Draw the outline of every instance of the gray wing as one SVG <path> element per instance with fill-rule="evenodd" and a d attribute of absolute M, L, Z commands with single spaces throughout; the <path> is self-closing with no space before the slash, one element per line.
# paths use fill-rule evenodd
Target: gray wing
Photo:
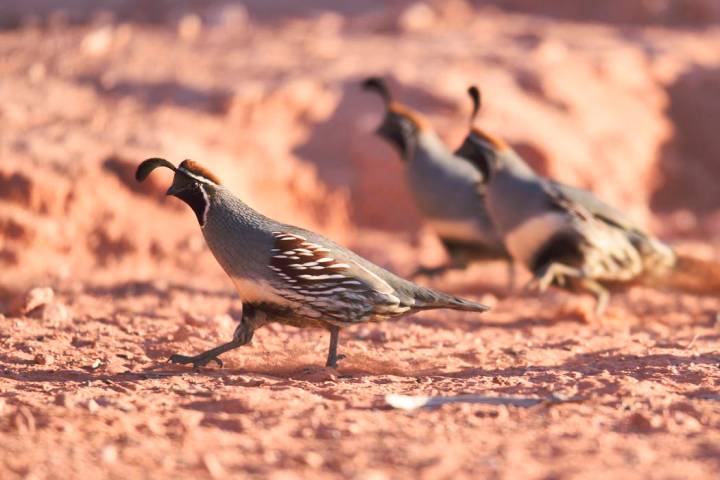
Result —
<path fill-rule="evenodd" d="M 628 231 L 640 232 L 642 231 L 638 225 L 626 215 L 616 208 L 600 200 L 595 194 L 585 189 L 569 186 L 553 180 L 548 180 L 549 184 L 566 199 L 576 204 L 582 205 L 587 211 L 597 218 L 605 222 Z"/>
<path fill-rule="evenodd" d="M 274 244 L 271 253 L 269 268 L 277 275 L 273 284 L 283 296 L 305 306 L 307 312 L 316 317 L 332 317 L 327 320 L 343 323 L 351 323 L 368 320 L 375 316 L 391 316 L 400 314 L 409 310 L 411 306 L 403 305 L 393 287 L 379 276 L 342 251 L 336 248 L 334 244 L 325 246 L 320 238 L 315 234 L 311 240 L 308 236 L 292 231 L 283 230 L 273 232 Z"/>

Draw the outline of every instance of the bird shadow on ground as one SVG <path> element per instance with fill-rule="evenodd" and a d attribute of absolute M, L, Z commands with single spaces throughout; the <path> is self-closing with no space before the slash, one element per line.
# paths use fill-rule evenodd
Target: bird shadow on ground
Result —
<path fill-rule="evenodd" d="M 631 355 L 615 353 L 615 348 L 578 355 L 559 365 L 536 365 L 501 368 L 472 367 L 449 372 L 442 367 L 418 369 L 396 367 L 389 362 L 359 365 L 355 363 L 337 370 L 316 365 L 296 364 L 284 366 L 215 369 L 207 368 L 195 371 L 189 368 L 158 363 L 141 371 L 130 371 L 118 373 L 103 373 L 72 369 L 12 371 L 0 367 L 0 377 L 24 384 L 81 384 L 100 381 L 109 385 L 127 383 L 139 384 L 165 378 L 188 376 L 208 377 L 222 379 L 224 385 L 235 387 L 257 387 L 269 382 L 275 387 L 299 388 L 319 393 L 313 385 L 331 386 L 318 394 L 330 399 L 342 399 L 333 391 L 332 384 L 363 380 L 381 384 L 389 383 L 388 376 L 420 379 L 429 377 L 438 381 L 449 380 L 469 380 L 475 378 L 507 378 L 522 377 L 538 385 L 493 385 L 485 388 L 485 384 L 472 386 L 506 394 L 551 394 L 549 384 L 565 385 L 568 372 L 580 373 L 582 381 L 581 392 L 584 396 L 614 394 L 622 387 L 622 378 L 631 377 L 640 381 L 671 381 L 699 386 L 705 377 L 701 372 L 678 371 L 678 367 L 693 365 L 706 365 L 717 366 L 720 362 L 720 355 L 702 354 L 685 357 L 671 354 Z M 18 390 L 26 390 L 21 385 Z M 3 363 L 7 360 L 0 356 Z"/>
<path fill-rule="evenodd" d="M 720 355 L 702 354 L 694 354 L 687 357 L 669 354 L 632 355 L 628 354 L 612 354 L 618 349 L 610 349 L 594 352 L 579 354 L 565 362 L 557 365 L 534 365 L 513 367 L 497 369 L 477 368 L 472 367 L 454 372 L 432 369 L 413 373 L 408 376 L 437 376 L 453 378 L 486 377 L 518 377 L 530 374 L 546 374 L 557 375 L 572 372 L 578 373 L 590 377 L 602 374 L 609 374 L 614 377 L 621 376 L 629 376 L 638 380 L 671 379 L 684 383 L 695 383 L 699 381 L 703 374 L 691 372 L 685 373 L 674 373 L 671 367 L 680 367 L 692 365 L 710 365 L 715 366 L 720 364 Z"/>
<path fill-rule="evenodd" d="M 98 296 L 111 296 L 114 298 L 119 298 L 144 295 L 154 295 L 159 297 L 163 297 L 173 291 L 184 293 L 220 298 L 230 298 L 237 299 L 237 293 L 233 290 L 229 289 L 225 290 L 211 290 L 179 283 L 160 284 L 160 283 L 148 281 L 129 281 L 112 286 L 94 285 L 87 286 L 83 289 L 83 293 Z"/>

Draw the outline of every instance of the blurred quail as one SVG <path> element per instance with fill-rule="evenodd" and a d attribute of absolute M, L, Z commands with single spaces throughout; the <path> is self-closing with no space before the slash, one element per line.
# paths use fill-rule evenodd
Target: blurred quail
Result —
<path fill-rule="evenodd" d="M 218 355 L 250 342 L 255 329 L 269 322 L 278 322 L 299 327 L 318 327 L 328 329 L 331 337 L 326 366 L 336 367 L 339 329 L 362 322 L 384 320 L 423 310 L 442 308 L 479 312 L 487 310 L 486 306 L 419 286 L 398 277 L 322 236 L 307 230 L 277 222 L 258 213 L 221 185 L 217 177 L 195 162 L 186 159 L 177 168 L 166 160 L 154 158 L 143 161 L 136 171 L 136 179 L 141 182 L 156 168 L 163 166 L 175 171 L 172 185 L 167 192 L 188 204 L 196 215 L 207 244 L 219 263 L 232 280 L 243 302 L 243 315 L 231 341 L 195 356 L 173 355 L 169 360 L 174 363 L 191 364 L 197 368 L 213 361 L 221 365 Z"/>
<path fill-rule="evenodd" d="M 456 154 L 467 159 L 480 170 L 487 179 L 485 192 L 488 211 L 512 256 L 527 267 L 534 275 L 533 285 L 542 291 L 551 285 L 585 290 L 597 295 L 596 314 L 602 314 L 609 299 L 607 287 L 629 283 L 649 274 L 659 276 L 672 269 L 677 259 L 671 248 L 644 231 L 621 212 L 601 201 L 589 191 L 572 187 L 538 176 L 504 141 L 472 126 L 470 132 Z M 480 107 L 480 92 L 475 86 L 468 89 L 474 105 L 471 121 L 472 125 Z"/>
<path fill-rule="evenodd" d="M 386 114 L 376 132 L 398 150 L 401 158 L 406 164 L 406 177 L 415 202 L 427 222 L 437 234 L 445 247 L 451 259 L 451 263 L 437 269 L 421 269 L 416 273 L 437 274 L 451 268 L 462 268 L 474 260 L 511 259 L 488 215 L 483 200 L 483 177 L 477 170 L 451 152 L 422 116 L 393 100 L 384 81 L 376 76 L 363 81 L 363 89 L 377 92 L 383 98 L 386 108 Z M 512 263 L 509 263 L 511 285 L 513 281 Z"/>

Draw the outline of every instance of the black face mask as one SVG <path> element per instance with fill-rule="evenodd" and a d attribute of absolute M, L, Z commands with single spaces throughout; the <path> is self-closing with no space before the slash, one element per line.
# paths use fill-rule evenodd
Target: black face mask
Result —
<path fill-rule="evenodd" d="M 206 194 L 204 193 L 203 188 L 199 183 L 192 183 L 184 188 L 171 191 L 167 194 L 175 196 L 189 205 L 195 214 L 201 227 L 205 225 L 204 216 L 207 206 L 208 198 Z"/>
<path fill-rule="evenodd" d="M 410 121 L 401 117 L 388 114 L 384 119 L 382 124 L 378 127 L 377 132 L 397 149 L 400 154 L 402 159 L 406 159 L 412 156 L 415 146 L 417 134 L 417 127 Z"/>
<path fill-rule="evenodd" d="M 456 150 L 455 155 L 463 158 L 470 162 L 482 175 L 484 180 L 487 181 L 491 176 L 493 160 L 493 154 L 487 151 L 468 137 L 458 149 Z"/>

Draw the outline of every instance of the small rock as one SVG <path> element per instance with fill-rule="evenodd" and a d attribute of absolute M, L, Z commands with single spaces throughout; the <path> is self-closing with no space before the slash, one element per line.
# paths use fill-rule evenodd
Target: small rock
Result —
<path fill-rule="evenodd" d="M 91 413 L 96 413 L 100 408 L 99 404 L 93 399 L 89 399 L 86 404 L 86 406 L 87 410 Z"/>
<path fill-rule="evenodd" d="M 12 303 L 11 312 L 22 315 L 27 314 L 38 308 L 48 304 L 52 302 L 54 297 L 54 293 L 52 289 L 48 287 L 38 287 L 30 289 L 27 293 L 16 298 Z"/>
<path fill-rule="evenodd" d="M 185 323 L 190 326 L 199 327 L 207 326 L 208 322 L 207 317 L 190 313 L 187 313 L 185 317 Z"/>
<path fill-rule="evenodd" d="M 324 463 L 323 457 L 319 454 L 315 452 L 309 452 L 305 454 L 304 459 L 305 463 L 312 468 L 321 468 Z"/>
<path fill-rule="evenodd" d="M 113 30 L 112 26 L 104 26 L 86 34 L 81 43 L 81 50 L 87 55 L 96 57 L 104 55 L 109 51 L 112 45 L 113 37 Z"/>
<path fill-rule="evenodd" d="M 626 418 L 624 422 L 627 427 L 627 430 L 640 433 L 649 433 L 661 426 L 661 420 L 649 417 L 649 416 L 640 412 L 635 412 Z"/>
<path fill-rule="evenodd" d="M 60 393 L 55 396 L 54 403 L 55 405 L 67 408 L 75 408 L 75 402 L 71 396 L 66 393 Z"/>
<path fill-rule="evenodd" d="M 117 401 L 115 405 L 118 410 L 125 412 L 131 412 L 136 410 L 135 406 L 132 403 L 123 401 Z"/>
<path fill-rule="evenodd" d="M 408 32 L 417 32 L 431 29 L 435 25 L 437 18 L 435 11 L 425 3 L 418 2 L 410 6 L 401 13 L 398 20 L 398 25 L 401 30 Z"/>
<path fill-rule="evenodd" d="M 132 352 L 126 351 L 122 351 L 117 353 L 116 352 L 116 356 L 127 360 L 131 360 L 134 358 L 134 354 Z"/>
<path fill-rule="evenodd" d="M 101 454 L 101 458 L 104 464 L 112 464 L 116 462 L 118 457 L 117 448 L 113 445 L 107 445 L 102 449 Z"/>
<path fill-rule="evenodd" d="M 41 365 L 52 365 L 54 362 L 54 357 L 51 355 L 40 353 L 39 353 L 35 355 L 34 360 L 36 364 Z"/>

